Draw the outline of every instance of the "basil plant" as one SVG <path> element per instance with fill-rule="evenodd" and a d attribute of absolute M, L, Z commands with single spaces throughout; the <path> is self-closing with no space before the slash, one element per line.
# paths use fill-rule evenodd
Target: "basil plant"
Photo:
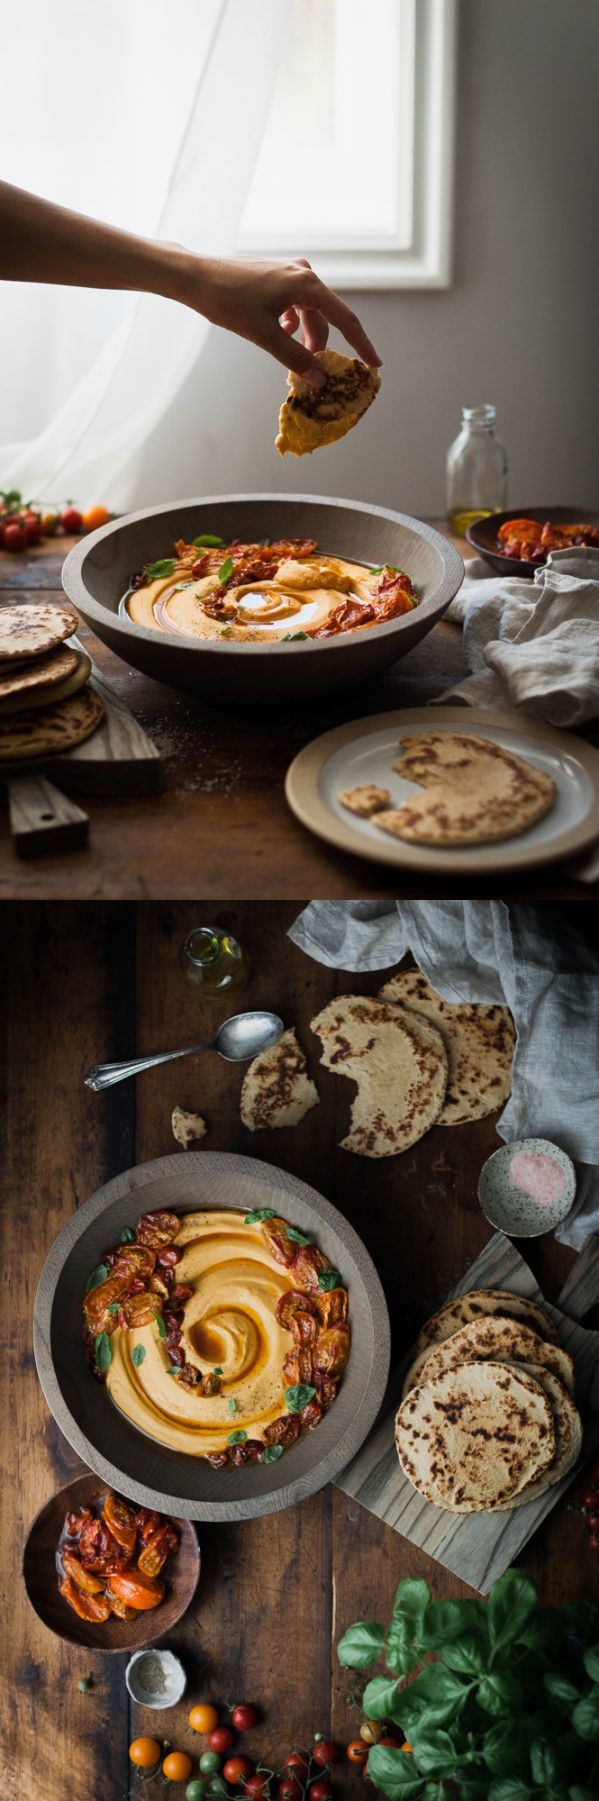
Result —
<path fill-rule="evenodd" d="M 373 1744 L 368 1757 L 368 1776 L 390 1801 L 530 1801 L 599 1801 L 599 1602 L 588 1600 L 556 1608 L 537 1606 L 537 1587 L 529 1574 L 512 1568 L 493 1584 L 488 1601 L 432 1599 L 427 1582 L 409 1577 L 399 1583 L 389 1627 L 367 1621 L 351 1626 L 338 1645 L 339 1662 L 347 1668 L 364 1672 L 383 1659 L 386 1671 L 368 1681 L 362 1701 L 367 1718 L 400 1726 L 411 1749 Z"/>

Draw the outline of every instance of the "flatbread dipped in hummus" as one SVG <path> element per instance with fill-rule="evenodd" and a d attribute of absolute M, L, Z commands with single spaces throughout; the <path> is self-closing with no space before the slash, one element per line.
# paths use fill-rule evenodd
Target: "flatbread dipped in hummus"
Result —
<path fill-rule="evenodd" d="M 289 452 L 297 457 L 340 440 L 360 419 L 376 397 L 381 381 L 378 369 L 367 365 L 357 359 L 326 349 L 314 356 L 326 377 L 322 386 L 316 389 L 300 375 L 288 372 L 289 394 L 280 408 L 279 431 L 274 444 L 282 457 Z"/>
<path fill-rule="evenodd" d="M 347 1293 L 340 1275 L 317 1245 L 267 1207 L 250 1213 L 218 1207 L 181 1215 L 162 1210 L 140 1216 L 130 1242 L 116 1244 L 90 1277 L 83 1303 L 85 1354 L 93 1373 L 106 1384 L 111 1401 L 139 1431 L 178 1453 L 205 1458 L 216 1468 L 253 1462 L 275 1462 L 303 1433 L 317 1426 L 336 1396 L 351 1348 Z"/>

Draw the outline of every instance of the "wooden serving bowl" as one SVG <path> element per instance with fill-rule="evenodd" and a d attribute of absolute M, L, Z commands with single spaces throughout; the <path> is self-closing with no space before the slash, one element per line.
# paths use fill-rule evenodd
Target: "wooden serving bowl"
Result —
<path fill-rule="evenodd" d="M 166 1592 L 163 1602 L 154 1609 L 139 1613 L 129 1622 L 112 1616 L 104 1623 L 82 1620 L 60 1595 L 55 1557 L 66 1514 L 86 1505 L 93 1507 L 110 1487 L 118 1491 L 116 1484 L 110 1484 L 91 1473 L 86 1473 L 56 1491 L 37 1513 L 30 1527 L 23 1550 L 22 1573 L 29 1601 L 43 1624 L 61 1638 L 89 1649 L 107 1652 L 131 1652 L 158 1641 L 173 1629 L 189 1607 L 198 1583 L 200 1571 L 200 1552 L 196 1532 L 189 1520 L 171 1516 L 180 1536 L 179 1551 L 166 1565 Z"/>
<path fill-rule="evenodd" d="M 308 704 L 312 694 L 366 679 L 406 654 L 442 616 L 462 583 L 464 568 L 459 552 L 439 533 L 412 517 L 366 504 L 300 495 L 257 494 L 204 498 L 146 509 L 112 522 L 81 539 L 67 556 L 62 573 L 64 589 L 93 630 L 123 659 L 158 680 L 220 701 L 253 703 L 257 699 L 278 704 L 282 696 L 295 696 Z M 117 611 L 133 574 L 148 560 L 170 556 L 176 538 L 190 540 L 204 532 L 215 532 L 225 540 L 257 541 L 261 538 L 315 537 L 319 550 L 374 566 L 388 562 L 407 572 L 421 596 L 419 607 L 386 624 L 318 642 L 236 644 L 218 640 L 209 642 L 138 626 Z"/>
<path fill-rule="evenodd" d="M 497 535 L 501 526 L 511 520 L 527 518 L 544 524 L 548 520 L 559 526 L 578 522 L 599 526 L 599 513 L 588 509 L 565 506 L 549 506 L 545 507 L 524 507 L 490 515 L 474 522 L 468 529 L 466 534 L 469 544 L 500 574 L 511 577 L 533 577 L 539 568 L 544 568 L 545 564 L 508 556 L 497 549 Z"/>
<path fill-rule="evenodd" d="M 361 1239 L 335 1207 L 297 1178 L 252 1157 L 208 1151 L 169 1155 L 124 1172 L 86 1201 L 59 1234 L 42 1271 L 34 1309 L 34 1347 L 38 1373 L 46 1399 L 64 1436 L 105 1485 L 137 1502 L 187 1519 L 234 1520 L 277 1511 L 326 1485 L 350 1462 L 370 1430 L 383 1399 L 389 1367 L 390 1337 L 387 1309 L 379 1277 Z M 84 1358 L 82 1338 L 82 1301 L 88 1276 L 125 1227 L 134 1227 L 141 1212 L 165 1209 L 178 1213 L 233 1207 L 244 1213 L 267 1206 L 315 1239 L 348 1287 L 352 1350 L 334 1403 L 316 1428 L 297 1441 L 277 1462 L 213 1469 L 205 1458 L 176 1453 L 136 1429 L 114 1405 L 104 1385 L 93 1379 Z"/>

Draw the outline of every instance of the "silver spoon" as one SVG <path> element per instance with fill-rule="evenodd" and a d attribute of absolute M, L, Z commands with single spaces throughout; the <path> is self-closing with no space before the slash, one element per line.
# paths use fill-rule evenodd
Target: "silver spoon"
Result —
<path fill-rule="evenodd" d="M 216 1050 L 224 1059 L 232 1062 L 249 1060 L 278 1041 L 285 1028 L 282 1020 L 272 1012 L 252 1011 L 233 1016 L 221 1024 L 213 1041 L 173 1052 L 158 1054 L 130 1061 L 107 1063 L 91 1067 L 84 1078 L 85 1085 L 98 1092 L 141 1071 L 168 1061 L 210 1050 Z"/>

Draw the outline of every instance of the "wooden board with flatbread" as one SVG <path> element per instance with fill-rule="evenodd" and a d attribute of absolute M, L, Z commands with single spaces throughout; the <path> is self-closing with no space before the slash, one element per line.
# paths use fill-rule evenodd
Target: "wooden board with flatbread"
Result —
<path fill-rule="evenodd" d="M 289 392 L 280 409 L 278 434 L 275 443 L 280 455 L 288 453 L 299 456 L 336 442 L 355 426 L 373 401 L 380 387 L 380 376 L 378 370 L 348 356 L 327 349 L 317 353 L 315 359 L 326 377 L 321 387 L 314 387 L 301 376 L 288 372 Z"/>
<path fill-rule="evenodd" d="M 472 1294 L 508 1297 L 531 1309 L 523 1329 L 530 1330 L 540 1307 L 548 1322 L 546 1349 L 551 1354 L 550 1332 L 575 1369 L 576 1404 L 569 1398 L 561 1380 L 544 1364 L 523 1361 L 497 1364 L 485 1361 L 436 1374 L 434 1381 L 447 1384 L 450 1400 L 458 1393 L 466 1409 L 473 1389 L 473 1378 L 465 1373 L 476 1369 L 480 1395 L 491 1370 L 533 1384 L 534 1406 L 538 1413 L 540 1391 L 551 1411 L 554 1446 L 552 1460 L 518 1489 L 481 1510 L 463 1512 L 443 1507 L 426 1499 L 399 1463 L 395 1437 L 402 1390 L 422 1336 L 416 1341 L 393 1376 L 377 1423 L 357 1456 L 338 1480 L 337 1486 L 430 1555 L 460 1579 L 484 1594 L 516 1557 L 574 1477 L 581 1464 L 599 1444 L 599 1332 L 588 1331 L 578 1323 L 577 1312 L 585 1313 L 599 1296 L 599 1242 L 589 1242 L 572 1267 L 557 1305 L 546 1302 L 529 1267 L 508 1238 L 497 1232 L 457 1285 L 444 1308 L 428 1323 L 439 1331 L 446 1325 L 464 1327 L 458 1311 L 452 1320 L 449 1309 Z M 509 1409 L 515 1392 L 511 1381 L 506 1384 L 500 1406 Z M 432 1354 L 450 1339 L 432 1339 Z M 529 1455 L 530 1434 L 524 1431 L 525 1456 Z M 471 1480 L 479 1483 L 485 1477 L 478 1468 Z M 423 1383 L 411 1393 L 420 1397 L 426 1392 Z M 456 1460 L 449 1457 L 448 1482 Z M 512 1313 L 511 1322 L 518 1331 L 518 1318 Z M 475 1309 L 474 1326 L 482 1316 Z M 428 1480 L 423 1456 L 424 1482 Z"/>

